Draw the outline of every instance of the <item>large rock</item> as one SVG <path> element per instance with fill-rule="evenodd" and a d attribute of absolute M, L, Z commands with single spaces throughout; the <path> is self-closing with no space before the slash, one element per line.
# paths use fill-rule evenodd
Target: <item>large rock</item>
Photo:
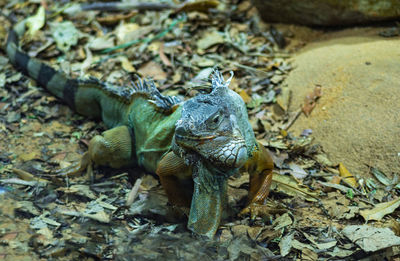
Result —
<path fill-rule="evenodd" d="M 333 26 L 346 25 L 363 24 L 378 21 L 394 20 L 400 17 L 400 0 L 336 0 L 253 0 L 254 3 L 264 21 L 269 22 L 293 23 L 306 25 Z"/>
<path fill-rule="evenodd" d="M 294 57 L 294 69 L 283 84 L 288 86 L 292 92 L 292 100 L 290 106 L 291 111 L 298 109 L 304 101 L 304 97 L 318 85 L 322 86 L 323 94 L 309 117 L 301 115 L 290 130 L 299 135 L 303 129 L 312 129 L 316 142 L 322 144 L 329 157 L 337 163 L 342 162 L 352 172 L 361 176 L 368 175 L 370 166 L 377 167 L 390 176 L 394 173 L 400 174 L 400 37 L 390 39 L 377 36 L 377 29 L 351 29 L 340 32 L 331 33 L 329 37 L 310 44 L 301 52 Z"/>

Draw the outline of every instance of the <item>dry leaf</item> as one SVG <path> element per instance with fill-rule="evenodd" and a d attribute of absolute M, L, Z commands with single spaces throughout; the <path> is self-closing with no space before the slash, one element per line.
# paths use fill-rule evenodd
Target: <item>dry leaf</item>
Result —
<path fill-rule="evenodd" d="M 373 252 L 393 246 L 400 245 L 400 237 L 395 236 L 393 232 L 388 228 L 377 228 L 370 226 L 365 225 L 359 226 L 355 225 L 351 225 L 344 228 L 342 232 L 345 236 L 358 245 L 362 249 L 367 252 Z"/>
<path fill-rule="evenodd" d="M 279 243 L 280 253 L 282 257 L 286 256 L 290 251 L 292 247 L 292 241 L 294 237 L 294 233 L 290 233 L 283 237 Z"/>
<path fill-rule="evenodd" d="M 119 13 L 108 15 L 104 17 L 96 17 L 96 19 L 99 23 L 107 25 L 112 25 L 117 23 L 122 20 L 125 20 L 130 18 L 138 13 L 136 10 L 134 10 L 127 14 L 123 14 Z"/>
<path fill-rule="evenodd" d="M 316 105 L 316 101 L 322 96 L 322 87 L 317 85 L 314 89 L 313 92 L 306 95 L 302 109 L 303 113 L 308 117 Z"/>
<path fill-rule="evenodd" d="M 304 179 L 308 174 L 305 170 L 298 165 L 294 163 L 290 163 L 289 166 L 290 170 L 290 174 L 297 179 Z"/>
<path fill-rule="evenodd" d="M 149 77 L 154 79 L 155 80 L 165 80 L 167 76 L 167 74 L 163 71 L 161 67 L 158 63 L 151 61 L 149 61 L 141 66 L 138 70 L 139 73 L 144 77 Z"/>
<path fill-rule="evenodd" d="M 286 176 L 274 173 L 272 180 L 272 184 L 271 189 L 275 189 L 291 196 L 299 197 L 297 196 L 299 196 L 304 198 L 305 200 L 313 202 L 318 201 L 318 193 L 315 192 L 311 192 L 307 187 L 304 187 L 298 184 L 296 180 L 291 176 Z"/>
<path fill-rule="evenodd" d="M 34 16 L 30 16 L 26 21 L 26 25 L 29 29 L 28 32 L 30 36 L 33 36 L 38 30 L 44 26 L 45 22 L 45 8 L 42 6 L 41 5 Z"/>
<path fill-rule="evenodd" d="M 130 61 L 129 61 L 127 57 L 123 56 L 119 56 L 118 59 L 121 63 L 122 68 L 126 71 L 130 73 L 135 72 L 136 70 L 132 65 Z"/>
<path fill-rule="evenodd" d="M 164 46 L 163 42 L 160 46 L 159 51 L 159 55 L 161 60 L 165 66 L 173 67 L 173 66 L 167 56 L 165 55 L 164 50 Z"/>
<path fill-rule="evenodd" d="M 375 207 L 371 209 L 365 210 L 361 210 L 360 213 L 366 221 L 373 220 L 380 221 L 384 216 L 393 212 L 400 206 L 400 197 L 396 199 L 391 201 L 382 203 L 375 205 Z"/>
<path fill-rule="evenodd" d="M 342 163 L 339 163 L 339 173 L 342 178 L 342 179 L 344 182 L 345 183 L 353 188 L 357 188 L 358 185 L 356 180 L 352 174 L 348 171 Z"/>
<path fill-rule="evenodd" d="M 202 50 L 208 49 L 210 47 L 214 45 L 224 43 L 224 38 L 221 33 L 220 33 L 216 31 L 208 31 L 210 32 L 205 32 L 201 38 L 197 41 L 197 47 Z"/>
<path fill-rule="evenodd" d="M 194 11 L 207 13 L 210 8 L 215 8 L 218 6 L 219 2 L 215 0 L 198 0 L 200 1 L 195 1 L 193 2 L 187 1 L 175 11 L 176 13 L 181 12 L 190 12 Z"/>
<path fill-rule="evenodd" d="M 243 100 L 246 104 L 250 102 L 251 100 L 251 98 L 244 89 L 241 89 L 239 93 L 239 94 Z"/>

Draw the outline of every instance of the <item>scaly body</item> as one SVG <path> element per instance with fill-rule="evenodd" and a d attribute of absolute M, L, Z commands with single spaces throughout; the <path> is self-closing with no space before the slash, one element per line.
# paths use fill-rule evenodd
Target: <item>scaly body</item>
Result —
<path fill-rule="evenodd" d="M 92 79 L 71 79 L 35 58 L 31 58 L 18 48 L 18 40 L 25 30 L 25 22 L 21 21 L 11 30 L 7 40 L 6 51 L 12 64 L 31 77 L 50 92 L 65 102 L 78 113 L 93 118 L 101 119 L 110 129 L 90 140 L 88 152 L 84 154 L 80 163 L 66 172 L 66 174 L 84 170 L 91 162 L 116 168 L 137 165 L 150 172 L 157 173 L 171 203 L 180 206 L 190 207 L 188 227 L 196 233 L 211 236 L 217 230 L 226 201 L 227 178 L 238 171 L 248 171 L 250 175 L 249 203 L 262 203 L 268 194 L 272 176 L 273 163 L 267 151 L 256 141 L 248 120 L 245 105 L 240 96 L 228 89 L 229 81 L 225 82 L 219 72 L 214 73 L 211 90 L 206 91 L 187 101 L 181 102 L 177 98 L 164 96 L 159 93 L 152 81 L 141 81 L 135 86 L 126 88 L 115 86 Z"/>

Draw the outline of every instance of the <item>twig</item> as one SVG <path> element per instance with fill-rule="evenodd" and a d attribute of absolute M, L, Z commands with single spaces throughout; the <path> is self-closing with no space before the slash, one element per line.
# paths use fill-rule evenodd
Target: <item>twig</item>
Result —
<path fill-rule="evenodd" d="M 140 177 L 139 179 L 137 179 L 134 185 L 128 195 L 128 197 L 125 205 L 128 207 L 133 203 L 136 198 L 138 194 L 139 188 L 141 184 L 142 180 Z"/>
<path fill-rule="evenodd" d="M 283 129 L 287 131 L 297 119 L 301 113 L 303 111 L 300 109 L 298 109 L 295 113 L 294 117 L 291 118 L 283 128 Z"/>

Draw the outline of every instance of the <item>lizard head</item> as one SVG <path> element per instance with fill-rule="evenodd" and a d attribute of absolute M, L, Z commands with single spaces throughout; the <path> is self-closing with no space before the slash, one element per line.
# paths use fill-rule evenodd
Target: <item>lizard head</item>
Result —
<path fill-rule="evenodd" d="M 207 93 L 200 93 L 193 98 L 184 103 L 180 120 L 178 120 L 176 124 L 173 149 L 175 153 L 183 157 L 188 161 L 196 161 L 200 158 L 213 166 L 223 170 L 240 168 L 246 162 L 253 147 L 255 140 L 253 131 L 249 123 L 245 104 L 240 96 L 236 93 L 228 88 L 233 75 L 226 81 L 218 71 L 215 71 L 212 77 L 212 85 L 211 92 Z"/>

